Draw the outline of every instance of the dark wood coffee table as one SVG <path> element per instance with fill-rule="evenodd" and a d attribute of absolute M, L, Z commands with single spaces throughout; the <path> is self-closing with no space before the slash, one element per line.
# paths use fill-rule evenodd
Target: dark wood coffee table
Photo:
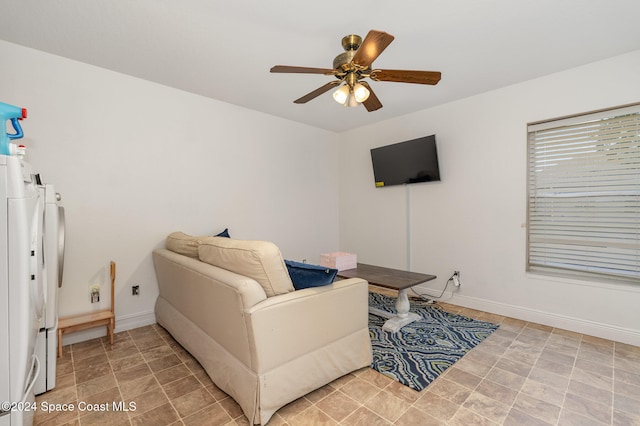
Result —
<path fill-rule="evenodd" d="M 356 268 L 347 270 L 339 271 L 337 275 L 343 278 L 361 278 L 366 280 L 372 285 L 390 289 L 397 290 L 398 294 L 395 306 L 397 311 L 395 315 L 379 309 L 370 307 L 369 312 L 387 319 L 383 327 L 385 331 L 396 332 L 406 325 L 421 318 L 418 314 L 409 312 L 410 305 L 408 298 L 408 289 L 414 286 L 438 278 L 434 275 L 425 274 L 358 263 Z"/>

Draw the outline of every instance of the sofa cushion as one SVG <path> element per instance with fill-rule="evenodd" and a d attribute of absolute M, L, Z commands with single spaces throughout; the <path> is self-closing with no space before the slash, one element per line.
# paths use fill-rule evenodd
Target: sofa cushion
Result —
<path fill-rule="evenodd" d="M 317 265 L 315 265 L 297 262 L 289 260 L 285 260 L 286 265 L 291 279 L 296 290 L 313 287 L 317 287 L 332 284 L 339 270 Z"/>
<path fill-rule="evenodd" d="M 210 264 L 251 278 L 258 282 L 263 288 L 267 297 L 294 291 L 293 283 L 290 278 L 278 247 L 273 242 L 242 240 L 218 237 L 209 237 L 200 241 L 198 249 L 200 260 Z"/>
<path fill-rule="evenodd" d="M 169 250 L 189 257 L 198 258 L 198 250 L 199 240 L 207 237 L 200 236 L 193 236 L 180 232 L 173 232 L 166 237 L 166 248 Z"/>
<path fill-rule="evenodd" d="M 166 248 L 169 250 L 189 257 L 198 258 L 198 246 L 200 241 L 209 236 L 193 236 L 180 232 L 173 232 L 166 237 Z M 215 236 L 231 238 L 227 227 L 223 231 Z"/>

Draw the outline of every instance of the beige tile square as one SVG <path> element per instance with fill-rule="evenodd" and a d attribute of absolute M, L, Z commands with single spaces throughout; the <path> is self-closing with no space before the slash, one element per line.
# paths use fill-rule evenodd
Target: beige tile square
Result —
<path fill-rule="evenodd" d="M 80 370 L 87 368 L 94 368 L 101 364 L 108 363 L 108 359 L 105 351 L 102 351 L 101 353 L 84 358 L 78 359 L 74 357 L 73 365 L 74 363 L 74 369 Z"/>
<path fill-rule="evenodd" d="M 394 381 L 394 379 L 379 373 L 371 368 L 367 367 L 359 372 L 358 377 L 372 384 L 380 389 L 386 388 L 390 383 Z"/>
<path fill-rule="evenodd" d="M 552 426 L 556 423 L 549 423 L 539 419 L 531 416 L 517 409 L 512 408 L 509 413 L 503 424 L 506 426 Z M 586 426 L 586 423 L 577 423 L 581 426 Z M 568 426 L 574 423 L 566 423 Z"/>
<path fill-rule="evenodd" d="M 479 392 L 473 392 L 466 400 L 463 404 L 463 407 L 496 423 L 501 424 L 508 414 L 511 406 L 511 404 L 506 404 L 498 401 Z"/>
<path fill-rule="evenodd" d="M 152 335 L 150 332 L 150 334 L 138 337 L 133 337 L 133 340 L 138 347 L 143 347 L 149 349 L 159 346 L 166 345 L 166 343 L 164 339 L 154 331 Z"/>
<path fill-rule="evenodd" d="M 134 426 L 145 426 L 147 425 L 162 426 L 171 424 L 180 419 L 170 403 L 168 403 L 141 414 L 137 414 L 131 418 L 131 424 Z"/>
<path fill-rule="evenodd" d="M 107 355 L 111 361 L 118 359 L 129 357 L 140 354 L 138 347 L 132 342 L 126 342 L 122 348 L 117 349 L 113 348 L 112 350 L 106 351 Z"/>
<path fill-rule="evenodd" d="M 368 401 L 365 405 L 368 409 L 390 422 L 394 422 L 403 414 L 407 411 L 410 406 L 408 403 L 386 391 L 381 391 Z"/>
<path fill-rule="evenodd" d="M 530 416 L 555 425 L 560 413 L 560 406 L 546 402 L 528 395 L 520 393 L 513 404 L 513 408 L 518 410 Z M 556 404 L 561 404 L 560 399 Z"/>
<path fill-rule="evenodd" d="M 640 415 L 635 415 L 625 412 L 614 409 L 613 416 L 613 425 L 640 425 Z"/>
<path fill-rule="evenodd" d="M 151 335 L 156 336 L 159 334 L 156 330 L 157 326 L 156 328 L 154 325 L 146 325 L 148 326 L 139 327 L 134 329 L 128 330 L 128 333 L 131 338 L 138 338 L 145 337 Z"/>
<path fill-rule="evenodd" d="M 477 347 L 476 350 L 471 351 L 464 355 L 463 359 L 468 362 L 472 362 L 476 363 L 481 364 L 488 367 L 493 367 L 500 357 L 500 354 L 493 353 L 487 352 L 483 350 L 479 347 Z"/>
<path fill-rule="evenodd" d="M 606 405 L 611 405 L 613 401 L 613 394 L 611 390 L 601 388 L 571 379 L 569 385 L 567 392 L 570 394 L 574 394 L 587 399 Z"/>
<path fill-rule="evenodd" d="M 73 373 L 73 369 L 71 369 L 71 372 L 67 374 L 61 375 L 57 373 L 59 373 L 57 370 L 55 388 L 59 389 L 70 386 L 74 386 L 76 385 L 75 380 L 75 374 Z"/>
<path fill-rule="evenodd" d="M 115 372 L 115 375 L 118 382 L 121 383 L 128 381 L 137 379 L 151 374 L 151 371 L 149 367 L 146 363 L 142 363 L 144 364 L 139 364 L 132 367 L 120 370 Z"/>
<path fill-rule="evenodd" d="M 316 404 L 321 410 L 325 412 L 335 420 L 340 422 L 354 412 L 360 407 L 360 404 L 345 394 L 340 391 L 335 391 L 323 399 L 316 403 Z"/>
<path fill-rule="evenodd" d="M 540 360 L 548 360 L 556 363 L 563 364 L 567 365 L 572 367 L 575 363 L 576 357 L 575 355 L 568 354 L 563 351 L 559 351 L 554 349 L 552 349 L 547 346 L 540 355 Z"/>
<path fill-rule="evenodd" d="M 366 381 L 359 378 L 356 378 L 343 386 L 340 390 L 354 400 L 362 404 L 367 402 L 379 392 L 379 388 Z"/>
<path fill-rule="evenodd" d="M 413 405 L 416 408 L 427 413 L 431 416 L 443 422 L 448 422 L 456 412 L 460 406 L 459 405 L 431 392 L 427 388 L 427 392 L 422 395 Z"/>
<path fill-rule="evenodd" d="M 567 364 L 555 362 L 544 358 L 540 358 L 536 363 L 536 367 L 537 367 L 564 377 L 570 377 L 573 368 L 573 364 Z"/>
<path fill-rule="evenodd" d="M 90 381 L 101 377 L 106 375 L 113 374 L 109 363 L 103 363 L 95 366 L 79 370 L 75 370 L 76 383 L 78 384 Z"/>
<path fill-rule="evenodd" d="M 171 367 L 154 373 L 158 381 L 161 385 L 166 384 L 179 379 L 183 378 L 192 374 L 190 370 L 182 363 Z"/>
<path fill-rule="evenodd" d="M 153 387 L 152 390 L 149 390 L 143 393 L 130 398 L 130 399 L 126 398 L 126 402 L 135 402 L 136 410 L 136 415 L 139 413 L 145 413 L 163 405 L 169 403 L 168 398 L 160 387 Z"/>
<path fill-rule="evenodd" d="M 34 421 L 34 425 L 43 426 L 51 426 L 79 424 L 78 410 L 71 410 L 67 411 L 61 410 L 56 410 L 48 412 L 38 409 L 35 414 Z M 38 406 L 40 406 L 41 401 L 38 400 Z M 75 400 L 67 402 L 72 402 L 76 404 Z"/>
<path fill-rule="evenodd" d="M 89 340 L 77 343 L 70 345 L 70 348 L 74 354 L 77 354 L 87 350 L 91 350 L 97 348 L 103 348 L 101 338 L 95 338 Z"/>
<path fill-rule="evenodd" d="M 618 358 L 615 361 L 615 369 L 618 370 L 623 370 L 623 371 L 635 374 L 640 375 L 640 361 L 626 359 Z"/>
<path fill-rule="evenodd" d="M 613 404 L 614 407 L 617 411 L 622 412 L 638 417 L 640 417 L 640 405 L 636 394 L 636 398 L 631 398 L 626 396 L 620 395 L 616 395 Z"/>
<path fill-rule="evenodd" d="M 494 382 L 490 380 L 484 379 L 478 386 L 475 390 L 475 392 L 479 393 L 503 404 L 510 405 L 512 404 L 518 394 L 518 391 L 511 389 L 500 384 Z"/>
<path fill-rule="evenodd" d="M 531 372 L 528 377 L 528 379 L 537 381 L 556 388 L 564 392 L 568 388 L 569 382 L 569 377 L 561 376 L 552 372 L 548 371 L 543 368 L 536 367 L 531 370 Z"/>
<path fill-rule="evenodd" d="M 134 367 L 145 363 L 145 362 L 141 354 L 136 349 L 135 353 L 127 356 L 122 357 L 110 358 L 110 363 L 112 368 L 114 372 Z"/>
<path fill-rule="evenodd" d="M 614 359 L 612 351 L 605 348 L 601 348 L 597 346 L 590 346 L 583 343 L 580 347 L 577 354 L 578 358 L 594 362 L 609 367 L 614 365 Z"/>
<path fill-rule="evenodd" d="M 623 382 L 617 382 L 615 386 L 614 400 L 616 396 L 622 396 L 627 397 L 631 399 L 637 400 L 640 405 L 640 386 L 635 386 L 637 385 L 630 384 Z"/>
<path fill-rule="evenodd" d="M 339 424 L 325 413 L 315 406 L 311 406 L 300 413 L 296 416 L 288 420 L 288 425 L 293 426 L 306 426 L 310 425 L 319 426 L 336 426 Z"/>
<path fill-rule="evenodd" d="M 196 376 L 190 375 L 183 378 L 164 385 L 162 386 L 168 397 L 172 400 L 180 396 L 191 392 L 203 387 L 201 383 L 197 380 Z"/>
<path fill-rule="evenodd" d="M 516 345 L 512 344 L 503 354 L 503 360 L 509 360 L 513 361 L 530 366 L 535 364 L 535 363 L 539 357 L 541 352 L 540 348 L 532 348 L 528 345 Z"/>
<path fill-rule="evenodd" d="M 520 392 L 542 401 L 557 405 L 561 403 L 564 397 L 565 392 L 564 391 L 543 382 L 527 379 Z"/>
<path fill-rule="evenodd" d="M 152 390 L 160 389 L 160 386 L 152 374 L 150 374 L 138 378 L 119 383 L 119 389 L 125 401 L 136 401 L 137 396 Z"/>
<path fill-rule="evenodd" d="M 145 349 L 141 351 L 142 355 L 147 362 L 160 358 L 167 357 L 165 356 L 175 355 L 173 350 L 167 343 L 162 345 L 156 346 L 149 349 Z"/>
<path fill-rule="evenodd" d="M 171 402 L 180 416 L 182 418 L 187 417 L 194 413 L 203 409 L 216 402 L 215 398 L 208 392 L 203 387 L 185 395 L 180 396 L 171 400 Z M 239 414 L 243 414 L 241 410 Z M 230 416 L 234 418 L 238 416 Z"/>
<path fill-rule="evenodd" d="M 227 425 L 232 419 L 218 403 L 215 403 L 183 419 L 185 426 L 209 426 Z M 270 421 L 269 426 L 272 425 Z M 136 424 L 132 421 L 134 425 Z"/>
<path fill-rule="evenodd" d="M 182 364 L 182 361 L 174 354 L 170 354 L 172 355 L 165 356 L 161 358 L 158 358 L 148 362 L 149 366 L 153 372 L 157 372 L 177 365 Z"/>
<path fill-rule="evenodd" d="M 450 401 L 460 405 L 465 401 L 472 392 L 473 391 L 469 388 L 447 379 L 443 378 L 437 380 L 428 386 L 429 391 Z"/>
<path fill-rule="evenodd" d="M 486 376 L 491 370 L 492 366 L 475 362 L 472 358 L 463 357 L 454 364 L 459 369 L 482 378 L 486 377 Z"/>
<path fill-rule="evenodd" d="M 447 426 L 495 426 L 496 423 L 464 407 L 462 407 L 456 412 L 454 416 L 447 424 Z"/>
<path fill-rule="evenodd" d="M 129 424 L 129 418 L 127 412 L 109 411 L 95 411 L 86 413 L 86 415 L 80 416 L 79 422 L 83 426 L 120 426 Z"/>
<path fill-rule="evenodd" d="M 506 387 L 514 391 L 520 391 L 526 379 L 524 376 L 520 375 L 495 367 L 488 373 L 486 379 Z"/>
<path fill-rule="evenodd" d="M 353 413 L 342 422 L 342 425 L 347 426 L 363 425 L 380 426 L 384 426 L 391 425 L 391 423 L 387 421 L 365 407 L 361 407 Z"/>
<path fill-rule="evenodd" d="M 442 422 L 426 413 L 411 406 L 394 424 L 396 426 L 414 426 L 418 425 L 423 426 L 442 426 Z M 468 426 L 471 423 L 467 423 Z"/>
<path fill-rule="evenodd" d="M 446 372 L 446 379 L 452 381 L 472 390 L 482 381 L 482 377 L 476 375 L 460 369 L 454 363 L 454 366 L 449 368 Z"/>
<path fill-rule="evenodd" d="M 412 404 L 420 398 L 426 391 L 426 390 L 419 392 L 406 386 L 405 386 L 394 380 L 384 389 L 390 392 L 407 402 Z"/>
<path fill-rule="evenodd" d="M 83 383 L 77 384 L 77 395 L 79 400 L 84 400 L 91 395 L 99 393 L 107 389 L 114 388 L 117 386 L 115 376 L 111 373 Z"/>

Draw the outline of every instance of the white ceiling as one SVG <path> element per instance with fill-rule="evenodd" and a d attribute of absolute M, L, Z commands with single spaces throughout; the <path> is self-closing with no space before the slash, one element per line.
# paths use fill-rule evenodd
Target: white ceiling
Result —
<path fill-rule="evenodd" d="M 404 1 L 372 0 L 352 3 L 270 0 L 221 1 L 217 0 L 0 0 L 0 39 L 288 119 L 338 132 L 401 115 L 635 50 L 640 49 L 640 0 L 434 0 Z M 332 77 L 320 75 L 272 74 L 268 70 L 275 64 L 330 68 L 334 57 L 342 52 L 341 37 L 353 33 L 364 37 L 370 29 L 383 30 L 395 36 L 395 40 L 374 63 L 375 68 L 430 70 L 442 71 L 443 78 L 437 86 L 382 82 L 369 83 L 385 107 L 372 113 L 363 108 L 345 108 L 334 102 L 330 91 L 304 105 L 292 104 L 294 100 L 328 82 Z"/>

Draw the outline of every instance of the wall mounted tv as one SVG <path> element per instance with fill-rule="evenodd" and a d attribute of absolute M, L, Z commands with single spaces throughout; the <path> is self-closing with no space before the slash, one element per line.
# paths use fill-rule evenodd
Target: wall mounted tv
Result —
<path fill-rule="evenodd" d="M 371 149 L 371 154 L 376 188 L 380 187 L 409 184 L 423 182 L 440 181 L 440 177 L 435 134 L 416 139 Z"/>

